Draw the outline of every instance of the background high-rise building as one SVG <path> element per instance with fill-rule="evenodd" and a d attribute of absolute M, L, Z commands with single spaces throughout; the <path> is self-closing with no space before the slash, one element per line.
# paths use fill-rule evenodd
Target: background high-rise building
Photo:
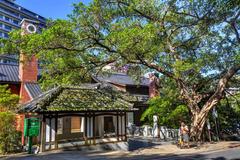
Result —
<path fill-rule="evenodd" d="M 15 3 L 14 0 L 0 0 L 0 38 L 8 38 L 8 33 L 13 30 L 16 29 L 20 29 L 20 24 L 23 18 L 32 19 L 30 20 L 38 21 L 39 23 L 39 28 L 44 28 L 46 24 L 46 18 L 43 17 Z M 3 55 L 5 56 L 0 56 L 0 63 L 17 63 L 18 61 L 14 55 L 8 56 L 10 55 Z"/>

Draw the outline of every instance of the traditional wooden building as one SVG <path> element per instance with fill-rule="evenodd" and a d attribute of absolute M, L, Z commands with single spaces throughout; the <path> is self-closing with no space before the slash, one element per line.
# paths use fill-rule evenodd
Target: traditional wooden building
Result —
<path fill-rule="evenodd" d="M 131 76 L 126 74 L 127 73 L 110 73 L 108 74 L 99 74 L 96 76 L 92 76 L 93 78 L 93 83 L 106 83 L 110 85 L 117 90 L 127 94 L 133 98 L 129 101 L 134 104 L 134 108 L 138 108 L 134 112 L 128 113 L 128 114 L 129 123 L 134 125 L 139 126 L 143 125 L 144 122 L 140 122 L 141 116 L 148 106 L 147 102 L 149 98 L 157 96 L 159 91 L 158 92 L 159 85 L 158 78 L 153 74 L 149 74 L 149 78 L 146 77 L 142 77 L 138 80 L 134 80 Z"/>
<path fill-rule="evenodd" d="M 41 118 L 41 134 L 39 137 L 39 142 L 41 147 L 41 151 L 50 150 L 60 148 L 103 143 L 123 141 L 127 141 L 127 135 L 126 131 L 127 123 L 127 112 L 134 112 L 133 104 L 132 104 L 125 100 L 125 95 L 107 85 L 99 84 L 87 84 L 77 87 L 60 87 L 47 91 L 25 105 L 23 107 L 20 112 L 25 114 L 29 114 Z"/>

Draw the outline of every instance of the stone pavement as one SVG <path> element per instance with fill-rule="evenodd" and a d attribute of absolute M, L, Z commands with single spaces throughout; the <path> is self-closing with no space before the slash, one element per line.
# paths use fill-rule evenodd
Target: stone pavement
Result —
<path fill-rule="evenodd" d="M 140 149 L 132 153 L 144 154 L 145 155 L 158 153 L 156 154 L 173 154 L 171 153 L 178 154 L 192 154 L 206 152 L 210 152 L 222 150 L 232 148 L 240 148 L 240 141 L 221 141 L 223 142 L 211 143 L 206 143 L 202 145 L 202 146 L 198 148 L 196 147 L 192 147 L 189 149 L 181 149 L 176 146 L 177 145 L 170 144 L 160 145 L 154 146 L 150 148 Z"/>
<path fill-rule="evenodd" d="M 6 157 L 2 157 L 3 160 L 60 160 L 94 160 L 101 159 L 99 160 L 108 159 L 122 159 L 120 160 L 129 159 L 134 160 L 134 159 L 138 160 L 145 159 L 179 159 L 183 156 L 187 159 L 186 157 L 192 157 L 190 159 L 202 159 L 201 157 L 205 154 L 224 151 L 231 149 L 239 150 L 239 159 L 240 157 L 240 141 L 229 141 L 227 142 L 220 142 L 213 144 L 205 143 L 207 144 L 202 145 L 199 149 L 195 148 L 187 149 L 180 149 L 176 146 L 171 144 L 165 144 L 161 145 L 161 144 L 154 146 L 133 151 L 129 152 L 130 151 L 110 151 L 106 152 L 100 151 L 62 151 L 60 150 L 56 151 L 46 152 L 36 155 L 31 155 L 21 154 L 13 155 Z"/>

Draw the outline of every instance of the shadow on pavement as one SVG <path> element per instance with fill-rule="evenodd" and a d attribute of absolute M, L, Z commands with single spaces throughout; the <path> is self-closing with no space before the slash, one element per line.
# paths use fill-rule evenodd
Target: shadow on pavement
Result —
<path fill-rule="evenodd" d="M 155 143 L 151 141 L 147 140 L 144 140 L 140 139 L 142 140 L 136 139 L 129 139 L 128 142 L 128 151 L 132 151 L 137 150 L 143 148 L 145 149 L 148 148 L 158 145 L 160 145 L 159 143 Z"/>
<path fill-rule="evenodd" d="M 192 159 L 202 160 L 206 159 L 205 155 L 198 154 L 192 155 L 177 155 L 173 154 L 165 155 L 156 154 L 146 155 L 129 155 L 125 153 L 119 153 L 108 155 L 107 154 L 109 153 L 105 152 L 100 152 L 86 153 L 79 151 L 62 151 L 64 152 L 53 153 L 49 152 L 49 153 L 46 152 L 42 154 L 36 155 L 31 155 L 29 156 L 27 155 L 19 157 L 13 157 L 5 158 L 2 160 L 106 160 L 104 159 L 111 160 L 159 160 L 157 159 L 164 160 L 194 160 Z M 223 157 L 219 157 L 217 158 L 212 159 L 214 160 L 225 160 L 225 158 Z"/>

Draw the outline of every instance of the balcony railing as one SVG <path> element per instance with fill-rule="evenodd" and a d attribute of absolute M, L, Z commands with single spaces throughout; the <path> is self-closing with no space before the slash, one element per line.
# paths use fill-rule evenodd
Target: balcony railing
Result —
<path fill-rule="evenodd" d="M 12 17 L 20 21 L 21 21 L 21 18 L 20 17 L 15 15 L 15 14 L 9 12 L 1 8 L 0 7 L 0 12 L 3 14 L 8 15 L 6 16 Z"/>
<path fill-rule="evenodd" d="M 0 0 L 0 4 L 2 4 L 8 7 L 21 13 L 23 13 L 28 16 L 35 20 L 38 20 L 42 22 L 43 23 L 47 22 L 45 21 L 47 20 L 43 17 L 30 11 L 29 11 L 26 9 L 17 5 L 16 5 L 9 3 L 6 2 L 2 0 Z"/>

